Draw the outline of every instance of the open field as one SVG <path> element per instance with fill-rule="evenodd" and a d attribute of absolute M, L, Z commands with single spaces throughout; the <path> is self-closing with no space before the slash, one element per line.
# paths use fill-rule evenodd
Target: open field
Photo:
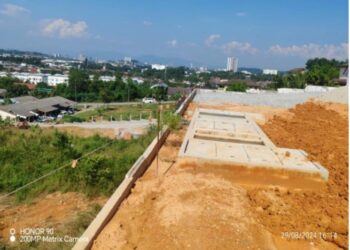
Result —
<path fill-rule="evenodd" d="M 74 115 L 65 117 L 63 121 L 68 120 L 72 117 L 80 119 L 82 121 L 89 121 L 93 118 L 96 120 L 113 120 L 117 121 L 128 120 L 136 120 L 143 119 L 156 118 L 156 112 L 158 108 L 158 104 L 136 104 L 134 105 L 124 105 L 112 106 L 114 105 L 107 106 L 103 106 L 92 110 L 82 111 Z M 174 102 L 169 104 L 162 104 L 162 112 L 170 112 L 174 111 L 175 106 Z"/>
<path fill-rule="evenodd" d="M 42 129 L 35 127 L 26 130 L 10 127 L 1 129 L 0 138 L 2 145 L 0 151 L 0 195 L 10 192 L 39 177 L 61 166 L 68 164 L 68 166 L 5 199 L 0 199 L 0 247 L 8 246 L 9 229 L 14 227 L 17 231 L 27 227 L 35 228 L 42 227 L 55 229 L 55 235 L 63 235 L 68 234 L 74 237 L 79 237 L 97 213 L 108 197 L 124 178 L 125 174 L 154 137 L 154 130 L 139 138 L 128 141 L 107 139 L 96 135 L 92 136 L 80 137 L 76 135 L 69 135 L 50 128 Z M 15 249 L 70 249 L 75 241 L 65 244 L 14 244 L 10 245 Z M 95 149 L 107 145 L 107 146 L 85 158 L 78 161 L 75 169 L 71 167 L 72 161 Z"/>
<path fill-rule="evenodd" d="M 186 127 L 170 135 L 159 153 L 159 176 L 156 175 L 156 160 L 138 181 L 130 196 L 125 200 L 110 222 L 94 242 L 93 249 L 256 249 L 347 249 L 348 239 L 347 203 L 348 183 L 348 146 L 347 105 L 313 102 L 308 102 L 289 109 L 225 104 L 225 109 L 240 111 L 253 111 L 261 114 L 264 118 L 257 116 L 256 120 L 265 132 L 277 146 L 302 149 L 309 154 L 310 160 L 318 161 L 330 171 L 329 181 L 313 188 L 305 189 L 299 187 L 298 180 L 291 180 L 289 186 L 278 185 L 238 180 L 234 166 L 217 164 L 213 165 L 178 159 L 177 155 L 186 131 Z M 194 107 L 204 104 L 192 104 L 185 116 L 190 120 Z M 219 109 L 223 109 L 224 104 L 217 104 Z M 212 109 L 216 104 L 209 104 Z"/>
<path fill-rule="evenodd" d="M 155 125 L 156 121 L 153 119 L 151 120 L 142 120 L 120 121 L 107 121 L 85 122 L 80 122 L 57 124 L 50 124 L 42 123 L 38 124 L 41 128 L 50 129 L 54 128 L 60 131 L 66 132 L 70 134 L 85 137 L 96 135 L 113 139 L 117 138 L 121 133 L 126 131 L 131 134 L 135 134 L 139 136 L 146 133 L 150 127 Z"/>

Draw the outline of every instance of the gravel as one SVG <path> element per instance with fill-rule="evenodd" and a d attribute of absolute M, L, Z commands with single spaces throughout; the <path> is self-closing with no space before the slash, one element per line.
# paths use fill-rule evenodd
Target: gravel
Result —
<path fill-rule="evenodd" d="M 320 92 L 313 92 L 291 93 L 286 93 L 268 92 L 256 94 L 254 93 L 223 92 L 222 91 L 206 90 L 199 90 L 196 95 L 194 101 L 196 103 L 219 104 L 236 104 L 258 106 L 269 106 L 274 107 L 289 108 L 306 101 L 311 98 L 315 98 L 325 94 Z"/>

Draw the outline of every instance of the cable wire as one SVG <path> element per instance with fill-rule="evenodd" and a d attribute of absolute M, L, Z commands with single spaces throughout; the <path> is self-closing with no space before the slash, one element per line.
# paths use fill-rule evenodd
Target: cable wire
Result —
<path fill-rule="evenodd" d="M 70 162 L 66 164 L 65 164 L 58 168 L 53 170 L 34 180 L 4 195 L 0 196 L 0 200 L 1 200 L 23 189 L 45 178 L 49 176 L 66 167 L 71 165 L 71 162 Z M 78 161 L 92 154 L 101 149 L 106 147 L 116 141 L 114 139 L 113 141 L 108 143 L 93 150 L 87 153 L 76 159 L 74 159 Z"/>

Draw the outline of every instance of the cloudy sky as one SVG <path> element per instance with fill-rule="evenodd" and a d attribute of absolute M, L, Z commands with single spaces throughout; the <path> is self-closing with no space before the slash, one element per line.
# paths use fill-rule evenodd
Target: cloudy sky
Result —
<path fill-rule="evenodd" d="M 114 59 L 126 56 L 138 57 L 147 56 L 182 59 L 206 66 L 224 67 L 227 56 L 239 57 L 239 66 L 285 69 L 302 66 L 308 58 L 319 57 L 346 59 L 348 54 L 348 0 L 251 0 L 247 1 L 225 0 L 218 1 L 180 0 L 129 0 L 121 1 L 103 0 L 62 0 L 58 1 L 44 0 L 27 0 L 7 1 L 0 0 L 0 48 L 26 50 L 33 50 L 49 53 L 61 53 L 76 57 L 81 53 L 94 57 Z"/>

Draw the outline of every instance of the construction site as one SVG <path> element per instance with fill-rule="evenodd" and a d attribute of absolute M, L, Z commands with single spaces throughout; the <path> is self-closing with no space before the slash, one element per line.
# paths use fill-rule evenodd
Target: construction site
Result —
<path fill-rule="evenodd" d="M 327 92 L 307 96 L 300 94 L 247 94 L 221 93 L 213 91 L 195 90 L 177 111 L 184 116 L 180 130 L 164 129 L 129 171 L 123 182 L 109 199 L 72 249 L 311 249 L 348 249 L 348 111 L 347 86 Z"/>

